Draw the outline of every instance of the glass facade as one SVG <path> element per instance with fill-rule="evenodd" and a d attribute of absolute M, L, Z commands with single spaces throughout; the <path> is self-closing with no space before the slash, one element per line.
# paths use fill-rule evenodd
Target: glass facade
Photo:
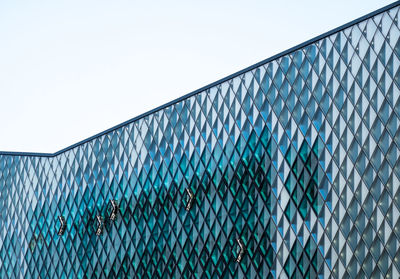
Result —
<path fill-rule="evenodd" d="M 162 108 L 54 155 L 0 153 L 0 278 L 271 278 L 400 278 L 400 270 L 400 36 L 399 7 L 393 5 L 295 49 Z"/>

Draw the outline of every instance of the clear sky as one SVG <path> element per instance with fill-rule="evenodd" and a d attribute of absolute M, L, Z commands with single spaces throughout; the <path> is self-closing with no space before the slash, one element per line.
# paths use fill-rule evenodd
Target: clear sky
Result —
<path fill-rule="evenodd" d="M 381 0 L 287 0 L 283 1 L 257 0 L 148 1 L 124 0 L 58 0 L 38 1 L 0 0 L 0 151 L 54 152 L 116 125 L 280 52 L 393 2 Z"/>

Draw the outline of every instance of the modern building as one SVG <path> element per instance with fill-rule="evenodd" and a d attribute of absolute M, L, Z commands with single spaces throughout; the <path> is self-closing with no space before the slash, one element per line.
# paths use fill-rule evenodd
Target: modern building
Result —
<path fill-rule="evenodd" d="M 400 42 L 399 1 L 198 90 L 163 106 L 53 154 L 0 152 L 0 278 L 328 278 L 400 278 Z"/>

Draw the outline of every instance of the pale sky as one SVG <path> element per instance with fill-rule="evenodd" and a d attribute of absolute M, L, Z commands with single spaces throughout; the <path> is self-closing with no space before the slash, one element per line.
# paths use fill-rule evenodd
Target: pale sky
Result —
<path fill-rule="evenodd" d="M 0 151 L 55 152 L 233 73 L 393 2 L 381 0 L 288 0 L 284 1 L 260 0 L 181 1 L 89 0 L 28 1 L 12 0 L 0 0 Z"/>

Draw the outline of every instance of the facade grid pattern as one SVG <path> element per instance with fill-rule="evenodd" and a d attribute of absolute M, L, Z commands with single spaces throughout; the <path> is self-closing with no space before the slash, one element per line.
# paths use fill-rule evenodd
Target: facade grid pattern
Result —
<path fill-rule="evenodd" d="M 54 156 L 35 156 L 12 154 L 0 154 L 0 278 L 181 278 L 400 278 L 400 37 L 399 6 L 394 6 L 371 17 L 162 109 Z M 118 202 L 119 211 L 115 221 L 109 218 L 113 200 Z M 65 234 L 57 235 L 61 224 L 57 216 L 63 216 L 66 223 Z M 238 239 L 246 249 L 240 262 L 235 260 L 238 256 Z M 104 220 L 104 230 L 97 236 L 98 216 Z M 194 197 L 191 208 L 186 208 L 189 191 Z"/>

